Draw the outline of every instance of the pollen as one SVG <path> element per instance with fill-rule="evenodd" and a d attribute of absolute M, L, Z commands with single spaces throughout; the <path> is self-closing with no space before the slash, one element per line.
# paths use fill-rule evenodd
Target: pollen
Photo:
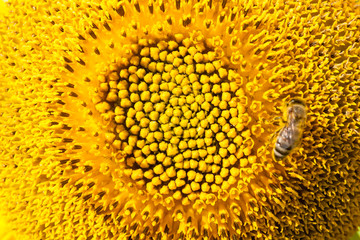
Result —
<path fill-rule="evenodd" d="M 0 180 L 0 211 L 21 239 L 311 239 L 345 239 L 360 225 L 359 146 L 360 33 L 359 4 L 352 1 L 285 2 L 281 0 L 274 4 L 270 1 L 102 1 L 19 1 L 6 1 L 6 13 L 0 13 L 1 42 L 0 47 Z M 294 98 L 300 98 L 307 104 L 307 117 L 301 141 L 284 159 L 277 161 L 272 154 L 279 130 L 287 124 L 287 103 Z"/>

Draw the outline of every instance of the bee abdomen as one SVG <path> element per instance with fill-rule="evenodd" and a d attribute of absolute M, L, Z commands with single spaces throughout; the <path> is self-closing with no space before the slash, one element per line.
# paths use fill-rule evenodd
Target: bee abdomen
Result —
<path fill-rule="evenodd" d="M 280 160 L 287 156 L 289 154 L 293 147 L 291 146 L 293 145 L 283 146 L 277 141 L 275 145 L 274 151 L 274 155 L 276 160 Z"/>

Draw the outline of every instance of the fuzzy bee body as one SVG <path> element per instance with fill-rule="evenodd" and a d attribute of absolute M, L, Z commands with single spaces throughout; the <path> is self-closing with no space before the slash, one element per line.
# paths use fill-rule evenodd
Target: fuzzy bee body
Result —
<path fill-rule="evenodd" d="M 291 99 L 287 106 L 287 121 L 285 126 L 280 130 L 275 144 L 274 151 L 274 156 L 276 160 L 280 160 L 284 158 L 289 155 L 292 150 L 298 146 L 301 142 L 303 131 L 305 125 L 306 117 L 306 110 L 305 101 L 298 99 Z"/>

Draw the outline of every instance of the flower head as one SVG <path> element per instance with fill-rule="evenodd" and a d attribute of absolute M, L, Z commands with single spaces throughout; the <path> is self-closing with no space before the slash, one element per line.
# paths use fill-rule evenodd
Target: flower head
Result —
<path fill-rule="evenodd" d="M 352 1 L 287 2 L 255 1 L 78 1 L 69 2 L 13 1 L 8 5 L 9 13 L 0 19 L 1 38 L 0 53 L 0 111 L 1 168 L 0 211 L 7 211 L 9 219 L 17 230 L 37 239 L 230 239 L 345 239 L 360 224 L 359 199 L 359 146 L 360 30 L 359 5 Z M 293 98 L 302 98 L 307 106 L 307 117 L 301 145 L 279 162 L 272 157 L 274 136 L 285 123 L 275 120 L 286 114 L 286 103 Z"/>

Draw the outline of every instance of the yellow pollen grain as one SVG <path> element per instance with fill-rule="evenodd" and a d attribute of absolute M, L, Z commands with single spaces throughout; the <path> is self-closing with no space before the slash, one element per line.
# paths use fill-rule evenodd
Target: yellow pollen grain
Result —
<path fill-rule="evenodd" d="M 115 122 L 121 124 L 119 123 L 123 123 L 125 121 L 126 117 L 124 116 L 115 116 Z"/>
<path fill-rule="evenodd" d="M 213 64 L 211 63 L 206 63 L 205 66 L 205 71 L 209 74 L 214 72 L 215 70 L 215 68 Z"/>
<path fill-rule="evenodd" d="M 207 191 L 208 193 L 210 189 L 210 185 L 209 184 L 205 182 L 206 183 L 201 184 L 201 190 L 206 193 Z"/>
<path fill-rule="evenodd" d="M 153 177 L 151 181 L 154 186 L 159 186 L 162 182 L 160 179 L 160 177 L 156 177 L 158 176 L 154 177 Z"/>
<path fill-rule="evenodd" d="M 166 157 L 163 162 L 164 167 L 165 166 L 169 166 L 172 165 L 172 159 L 170 157 Z"/>
<path fill-rule="evenodd" d="M 193 63 L 193 57 L 190 55 L 186 55 L 184 58 L 184 62 L 189 65 L 192 65 Z"/>
<path fill-rule="evenodd" d="M 162 151 L 166 151 L 167 147 L 168 144 L 166 142 L 162 141 L 159 143 L 159 150 Z M 160 139 L 158 137 L 157 138 L 155 134 L 156 139 Z"/>
<path fill-rule="evenodd" d="M 188 76 L 190 77 L 188 77 L 191 83 L 196 83 L 198 80 L 198 76 L 195 74 L 193 73 Z M 194 87 L 193 85 L 193 89 L 197 89 L 199 88 L 194 88 Z"/>
<path fill-rule="evenodd" d="M 160 179 L 162 182 L 166 182 L 170 180 L 170 179 L 165 172 L 160 175 Z"/>
<path fill-rule="evenodd" d="M 150 53 L 151 59 L 152 57 L 155 61 L 159 60 L 159 55 L 160 49 L 156 47 L 151 47 L 150 49 Z"/>
<path fill-rule="evenodd" d="M 191 185 L 191 190 L 194 191 L 196 191 L 200 189 L 200 184 L 196 182 L 191 182 L 190 187 Z"/>
<path fill-rule="evenodd" d="M 163 166 L 159 164 L 160 165 L 156 165 L 153 170 L 155 174 L 159 175 L 163 173 L 164 171 Z"/>
<path fill-rule="evenodd" d="M 192 57 L 193 56 L 197 53 L 197 51 L 196 47 L 192 46 L 188 48 L 188 51 Z"/>
<path fill-rule="evenodd" d="M 222 92 L 221 87 L 220 85 L 216 84 L 214 84 L 211 90 L 212 92 L 212 93 L 216 94 L 220 94 Z M 214 101 L 216 99 L 216 101 L 211 102 L 216 106 L 218 106 L 219 102 L 220 104 L 220 99 L 221 98 L 217 97 L 215 98 L 214 97 Z"/>
<path fill-rule="evenodd" d="M 175 181 L 171 180 L 168 184 L 168 188 L 171 190 L 175 190 L 177 187 Z"/>
<path fill-rule="evenodd" d="M 187 150 L 182 153 L 184 158 L 190 158 L 192 154 L 191 151 L 192 150 L 187 149 L 189 150 Z"/>
<path fill-rule="evenodd" d="M 179 149 L 180 149 L 184 150 L 188 148 L 188 144 L 184 141 L 180 141 L 179 145 Z"/>
<path fill-rule="evenodd" d="M 153 155 L 149 155 L 151 156 L 146 157 L 146 161 L 149 165 L 153 165 L 156 164 L 156 157 Z"/>
<path fill-rule="evenodd" d="M 214 75 L 211 75 L 209 80 L 210 80 L 211 83 L 216 84 L 220 83 L 221 81 L 220 77 L 216 74 L 212 74 Z"/>
<path fill-rule="evenodd" d="M 205 177 L 206 182 L 210 183 L 214 182 L 214 175 L 212 174 L 206 174 Z"/>
<path fill-rule="evenodd" d="M 190 194 L 192 192 L 191 188 L 189 184 L 186 184 L 184 188 L 182 190 L 183 193 L 186 194 Z"/>
<path fill-rule="evenodd" d="M 184 158 L 182 154 L 179 154 L 175 156 L 173 160 L 175 161 L 173 162 L 180 163 L 182 162 Z"/>
<path fill-rule="evenodd" d="M 156 121 L 159 119 L 159 112 L 155 111 L 151 111 L 153 112 L 150 112 L 149 117 L 151 120 Z"/>
<path fill-rule="evenodd" d="M 176 200 L 180 200 L 182 197 L 182 195 L 180 191 L 176 191 L 173 195 L 173 198 Z"/>
<path fill-rule="evenodd" d="M 195 71 L 200 74 L 204 73 L 205 69 L 205 64 L 203 64 L 199 63 L 201 64 L 196 64 L 195 67 Z M 203 74 L 202 76 L 204 76 Z M 206 82 L 208 82 L 207 80 Z"/>
<path fill-rule="evenodd" d="M 203 158 L 207 156 L 208 152 L 207 150 L 203 149 L 199 149 L 198 152 L 200 157 Z"/>
<path fill-rule="evenodd" d="M 159 53 L 159 56 L 160 60 L 164 62 L 165 60 L 166 62 L 166 58 L 168 53 L 167 51 L 163 51 Z"/>
<path fill-rule="evenodd" d="M 129 135 L 128 131 L 125 130 L 119 133 L 119 138 L 122 140 L 126 140 Z"/>
<path fill-rule="evenodd" d="M 153 121 L 152 120 L 149 124 L 149 127 L 150 131 L 155 131 L 158 129 L 158 125 L 159 126 L 157 121 L 154 121 L 156 120 L 150 117 Z"/>
<path fill-rule="evenodd" d="M 176 176 L 176 171 L 174 167 L 173 166 L 171 167 L 166 169 L 166 174 L 169 175 L 167 176 L 171 178 Z"/>
<path fill-rule="evenodd" d="M 199 52 L 197 52 L 194 56 L 194 60 L 198 63 L 202 62 L 204 59 L 203 54 L 202 54 Z"/>
<path fill-rule="evenodd" d="M 186 119 L 182 119 L 180 122 L 180 126 L 184 129 L 186 129 L 188 125 L 189 121 Z M 183 138 L 189 138 L 184 134 L 187 134 L 185 133 L 189 131 L 188 130 L 184 130 L 183 134 Z"/>
<path fill-rule="evenodd" d="M 207 165 L 205 161 L 200 161 L 198 166 L 198 170 L 201 172 L 205 172 L 207 169 Z"/>
<path fill-rule="evenodd" d="M 229 145 L 229 139 L 226 139 L 222 140 L 219 144 L 219 146 L 223 148 L 227 148 Z"/>
<path fill-rule="evenodd" d="M 160 50 L 161 51 L 166 49 L 169 45 L 170 44 L 165 41 L 159 41 L 159 43 L 157 43 L 157 46 Z"/>
<path fill-rule="evenodd" d="M 176 187 L 179 188 L 185 185 L 185 181 L 178 178 L 175 180 Z"/>
<path fill-rule="evenodd" d="M 187 177 L 189 181 L 190 181 L 194 180 L 196 176 L 196 172 L 192 170 L 191 170 L 187 173 Z"/>
<path fill-rule="evenodd" d="M 192 156 L 190 156 L 194 159 L 198 159 L 199 157 L 199 150 L 192 150 L 191 154 L 192 152 Z"/>
<path fill-rule="evenodd" d="M 195 148 L 196 144 L 196 140 L 192 139 L 190 139 L 187 144 L 189 148 L 192 148 L 190 149 Z"/>

